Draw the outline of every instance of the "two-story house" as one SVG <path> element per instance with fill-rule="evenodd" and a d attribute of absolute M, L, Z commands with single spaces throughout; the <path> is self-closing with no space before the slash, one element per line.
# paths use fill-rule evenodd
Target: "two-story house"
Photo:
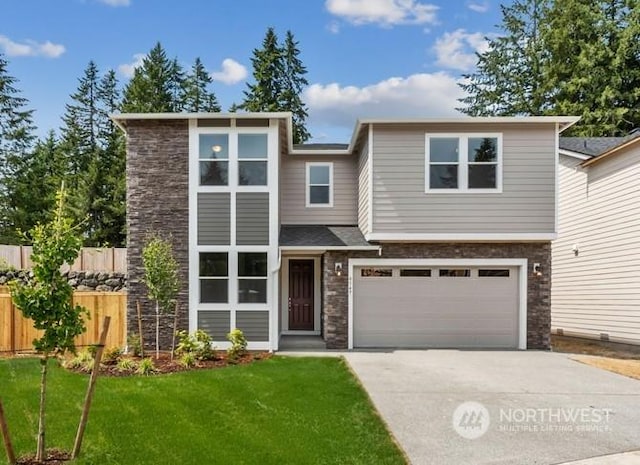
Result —
<path fill-rule="evenodd" d="M 557 229 L 558 133 L 578 120 L 573 117 L 513 117 L 358 121 L 349 145 L 329 144 L 292 145 L 290 113 L 226 114 L 120 114 L 112 117 L 127 134 L 129 328 L 136 328 L 136 301 L 142 302 L 144 315 L 152 314 L 141 279 L 141 251 L 150 232 L 171 236 L 181 269 L 181 327 L 208 331 L 221 349 L 225 347 L 225 334 L 235 327 L 243 330 L 252 349 L 278 349 L 281 337 L 292 334 L 320 335 L 328 348 L 403 347 L 548 348 L 550 335 L 550 296 L 551 244 Z M 171 334 L 171 317 L 162 324 L 165 342 Z"/>

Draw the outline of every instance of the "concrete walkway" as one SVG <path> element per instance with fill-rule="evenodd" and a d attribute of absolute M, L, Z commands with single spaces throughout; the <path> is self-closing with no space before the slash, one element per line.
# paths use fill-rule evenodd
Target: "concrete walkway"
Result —
<path fill-rule="evenodd" d="M 354 352 L 344 354 L 391 430 L 414 465 L 504 464 L 525 465 L 554 465 L 577 460 L 594 459 L 577 463 L 583 465 L 623 464 L 628 465 L 638 463 L 638 453 L 604 457 L 600 456 L 640 449 L 640 381 L 634 380 L 573 361 L 563 354 L 529 351 L 474 351 L 432 350 L 428 351 Z"/>

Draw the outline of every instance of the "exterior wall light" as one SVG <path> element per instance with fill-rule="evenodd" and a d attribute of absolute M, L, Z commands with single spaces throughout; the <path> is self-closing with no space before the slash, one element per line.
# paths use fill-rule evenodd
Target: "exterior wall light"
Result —
<path fill-rule="evenodd" d="M 336 262 L 335 265 L 335 272 L 337 276 L 341 276 L 343 271 L 343 268 L 342 263 L 338 262 Z"/>
<path fill-rule="evenodd" d="M 533 275 L 536 277 L 541 277 L 542 275 L 542 267 L 540 263 L 534 263 L 533 266 Z"/>

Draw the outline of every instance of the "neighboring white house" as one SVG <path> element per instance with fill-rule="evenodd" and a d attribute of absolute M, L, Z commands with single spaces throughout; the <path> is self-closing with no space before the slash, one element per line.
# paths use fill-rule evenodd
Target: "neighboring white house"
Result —
<path fill-rule="evenodd" d="M 559 168 L 559 216 L 558 238 L 552 245 L 552 333 L 577 336 L 628 343 L 640 344 L 640 132 L 623 138 L 561 138 Z"/>

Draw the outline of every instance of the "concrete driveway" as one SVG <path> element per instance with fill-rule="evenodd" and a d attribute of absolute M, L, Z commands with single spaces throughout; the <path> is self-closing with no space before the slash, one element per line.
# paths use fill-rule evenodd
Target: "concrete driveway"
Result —
<path fill-rule="evenodd" d="M 468 464 L 554 464 L 608 454 L 640 449 L 640 382 L 573 361 L 563 354 L 541 352 L 433 350 L 429 351 L 349 352 L 345 357 L 368 391 L 373 401 L 413 464 L 457 465 Z"/>

